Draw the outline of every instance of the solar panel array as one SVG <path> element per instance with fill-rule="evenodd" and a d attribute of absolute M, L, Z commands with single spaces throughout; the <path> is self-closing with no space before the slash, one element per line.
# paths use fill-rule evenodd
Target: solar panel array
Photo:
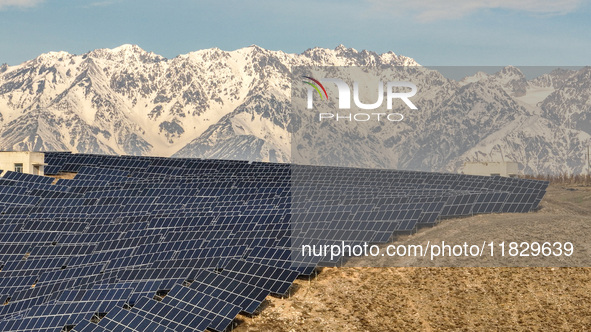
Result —
<path fill-rule="evenodd" d="M 76 172 L 74 179 L 62 179 L 7 172 L 0 179 L 0 296 L 5 305 L 0 307 L 0 331 L 224 331 L 238 313 L 253 313 L 269 294 L 285 295 L 298 275 L 311 275 L 317 266 L 338 264 L 343 258 L 330 259 L 322 256 L 304 257 L 298 250 L 301 244 L 329 244 L 342 241 L 352 244 L 365 242 L 385 243 L 397 234 L 412 232 L 420 225 L 431 225 L 446 217 L 479 213 L 526 212 L 537 208 L 546 190 L 547 182 L 510 178 L 419 172 L 325 167 L 237 161 L 73 154 L 46 153 L 46 175 Z"/>

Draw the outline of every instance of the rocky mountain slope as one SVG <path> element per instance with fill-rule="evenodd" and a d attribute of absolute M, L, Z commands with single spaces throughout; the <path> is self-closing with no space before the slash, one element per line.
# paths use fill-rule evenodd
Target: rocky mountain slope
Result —
<path fill-rule="evenodd" d="M 253 46 L 229 52 L 216 49 L 206 49 L 167 59 L 133 45 L 124 45 L 113 49 L 101 49 L 78 55 L 61 52 L 51 52 L 19 65 L 0 67 L 0 150 L 67 150 L 77 152 L 219 158 L 289 162 L 292 154 L 292 137 L 305 138 L 295 149 L 314 149 L 314 140 L 330 138 L 330 130 L 302 135 L 307 129 L 294 121 L 291 106 L 292 68 L 299 66 L 419 66 L 413 59 L 390 52 L 381 54 L 338 46 L 335 50 L 316 48 L 295 55 Z M 508 67 L 494 74 L 479 73 L 460 81 L 449 80 L 434 70 L 417 70 L 408 77 L 422 89 L 415 99 L 420 110 L 393 128 L 377 123 L 369 128 L 351 128 L 348 153 L 332 156 L 337 160 L 375 160 L 373 164 L 380 167 L 442 171 L 457 171 L 465 161 L 514 160 L 522 163 L 522 171 L 530 173 L 586 172 L 585 151 L 591 140 L 591 87 L 589 83 L 590 67 L 577 70 L 557 70 L 528 81 L 518 68 Z"/>

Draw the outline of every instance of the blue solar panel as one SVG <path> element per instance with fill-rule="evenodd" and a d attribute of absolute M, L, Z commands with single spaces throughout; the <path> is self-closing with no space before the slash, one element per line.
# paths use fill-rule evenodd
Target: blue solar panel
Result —
<path fill-rule="evenodd" d="M 53 178 L 8 172 L 0 180 L 0 300 L 7 305 L 0 306 L 0 331 L 180 331 L 224 330 L 239 312 L 253 313 L 268 294 L 286 294 L 297 276 L 313 274 L 317 266 L 336 264 L 345 258 L 304 257 L 294 248 L 301 244 L 360 243 L 385 243 L 396 235 L 415 231 L 418 226 L 435 224 L 443 218 L 481 213 L 526 212 L 536 209 L 544 195 L 548 183 L 542 181 L 436 173 L 309 166 L 237 161 L 94 155 L 46 152 L 46 173 L 76 172 L 74 179 L 60 179 L 53 185 Z"/>

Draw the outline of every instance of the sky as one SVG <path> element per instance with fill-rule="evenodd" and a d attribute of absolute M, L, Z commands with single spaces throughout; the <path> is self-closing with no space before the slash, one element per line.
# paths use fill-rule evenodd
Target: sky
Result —
<path fill-rule="evenodd" d="M 145 49 L 169 58 L 196 50 L 215 47 L 229 51 L 255 44 L 267 49 L 298 53 L 314 47 L 334 48 L 340 44 L 360 50 L 365 49 L 381 53 L 390 51 L 413 58 L 424 66 L 574 66 L 591 65 L 591 14 L 591 1 L 573 0 L 415 0 L 304 0 L 292 1 L 270 0 L 169 0 L 165 1 L 141 0 L 0 0 L 0 63 L 15 65 L 50 51 L 65 51 L 78 55 L 99 48 L 112 48 L 124 44 L 136 44 Z"/>

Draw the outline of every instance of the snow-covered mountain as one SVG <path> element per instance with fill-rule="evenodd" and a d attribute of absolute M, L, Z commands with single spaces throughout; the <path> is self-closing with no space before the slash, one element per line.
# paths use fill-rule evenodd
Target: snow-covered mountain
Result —
<path fill-rule="evenodd" d="M 266 50 L 255 45 L 230 52 L 215 49 L 206 49 L 167 59 L 133 45 L 125 45 L 112 49 L 101 49 L 78 55 L 61 52 L 51 52 L 19 65 L 0 67 L 0 150 L 65 150 L 77 152 L 242 159 L 286 162 L 291 160 L 291 138 L 295 130 L 307 130 L 294 122 L 290 103 L 291 69 L 298 66 L 419 66 L 413 59 L 390 52 L 381 54 L 338 46 L 335 50 L 316 48 L 297 54 Z M 334 157 L 357 160 L 376 158 L 382 167 L 412 169 L 457 171 L 464 161 L 510 159 L 523 163 L 523 170 L 530 173 L 580 172 L 584 170 L 584 152 L 591 141 L 591 132 L 589 67 L 577 71 L 557 70 L 528 81 L 518 68 L 508 67 L 495 74 L 480 73 L 458 82 L 446 78 L 434 70 L 422 70 L 412 74 L 412 80 L 429 92 L 416 95 L 420 116 L 406 118 L 394 131 L 377 124 L 370 132 L 358 130 L 355 135 L 358 146 L 346 155 Z M 309 143 L 313 141 L 316 136 L 308 134 Z"/>
<path fill-rule="evenodd" d="M 487 137 L 466 151 L 452 163 L 447 165 L 448 170 L 456 169 L 465 161 L 476 160 L 487 161 L 512 160 L 520 162 L 522 171 L 526 173 L 545 173 L 556 174 L 565 173 L 576 174 L 587 173 L 587 150 L 591 143 L 591 85 L 589 81 L 591 67 L 586 67 L 576 70 L 557 69 L 530 80 L 526 79 L 519 69 L 509 66 L 494 74 L 490 75 L 482 73 L 463 79 L 460 83 L 476 82 L 499 86 L 523 108 L 528 112 L 524 114 L 517 114 L 515 120 L 507 124 L 499 131 Z"/>

